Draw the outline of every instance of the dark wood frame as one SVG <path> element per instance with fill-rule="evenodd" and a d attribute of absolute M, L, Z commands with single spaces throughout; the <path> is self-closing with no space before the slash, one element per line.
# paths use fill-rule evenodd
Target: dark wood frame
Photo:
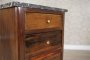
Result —
<path fill-rule="evenodd" d="M 16 24 L 17 22 L 17 26 L 18 40 L 18 60 L 25 60 L 25 49 L 23 48 L 25 48 L 24 44 L 25 46 L 24 40 L 24 36 L 25 32 L 24 34 L 25 30 L 24 28 L 25 28 L 24 24 L 25 26 L 25 13 L 28 12 L 40 13 L 51 14 L 55 14 L 62 15 L 63 25 L 62 33 L 63 31 L 62 38 L 62 58 L 63 56 L 63 52 L 64 48 L 63 49 L 64 45 L 64 18 L 65 12 L 58 11 L 48 10 L 46 9 L 42 10 L 44 9 L 33 8 L 29 8 L 15 7 L 12 7 L 7 9 L 10 9 L 15 8 L 15 20 L 17 20 Z M 0 20 L 2 20 L 2 17 L 0 17 Z M 2 9 L 1 8 L 1 10 L 2 10 Z M 0 11 L 0 13 L 1 13 L 1 12 Z M 1 15 L 0 14 L 0 16 L 1 16 Z M 63 58 L 62 59 L 63 60 Z"/>
<path fill-rule="evenodd" d="M 36 9 L 24 8 L 23 7 L 24 13 L 29 13 L 27 12 L 32 13 L 40 13 L 51 14 L 55 14 L 62 15 L 63 25 L 62 33 L 63 31 L 62 38 L 62 58 L 63 56 L 64 47 L 63 49 L 64 45 L 64 20 L 65 12 L 56 11 L 50 10 L 46 10 Z M 63 60 L 63 58 L 61 59 Z M 21 15 L 22 15 L 22 14 L 21 13 Z M 47 30 L 48 30 L 48 29 L 47 28 Z M 44 31 L 44 30 L 43 29 L 43 31 Z"/>

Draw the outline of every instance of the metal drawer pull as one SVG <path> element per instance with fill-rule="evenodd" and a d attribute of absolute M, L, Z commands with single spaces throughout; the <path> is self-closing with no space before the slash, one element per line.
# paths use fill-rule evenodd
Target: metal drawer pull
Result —
<path fill-rule="evenodd" d="M 51 20 L 47 20 L 48 25 L 50 22 L 51 24 Z"/>
<path fill-rule="evenodd" d="M 49 41 L 46 42 L 48 46 L 50 43 L 50 41 Z"/>

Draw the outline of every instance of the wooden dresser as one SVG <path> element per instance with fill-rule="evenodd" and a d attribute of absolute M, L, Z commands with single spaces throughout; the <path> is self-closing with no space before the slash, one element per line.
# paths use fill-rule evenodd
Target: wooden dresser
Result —
<path fill-rule="evenodd" d="M 0 5 L 0 60 L 63 60 L 63 52 L 64 38 L 63 40 L 64 34 L 64 15 L 67 10 L 65 9 L 50 7 L 38 5 L 31 4 L 25 3 L 15 2 L 11 2 L 6 4 Z"/>

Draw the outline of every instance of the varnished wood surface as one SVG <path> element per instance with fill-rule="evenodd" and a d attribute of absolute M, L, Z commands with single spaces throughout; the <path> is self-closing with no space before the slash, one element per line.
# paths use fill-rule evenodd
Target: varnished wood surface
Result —
<path fill-rule="evenodd" d="M 47 49 L 53 47 L 51 48 L 58 47 L 63 48 L 61 47 L 62 43 L 62 32 L 52 31 L 53 32 L 40 33 L 36 34 L 32 34 L 28 35 L 30 34 L 26 35 L 25 41 L 26 43 L 25 42 L 26 46 L 26 51 L 27 55 L 28 53 L 32 54 L 30 53 L 34 53 L 37 54 L 35 52 L 39 51 L 40 53 L 40 51 L 45 49 L 46 47 Z"/>
<path fill-rule="evenodd" d="M 0 59 L 1 60 L 3 59 L 2 54 L 3 50 L 2 45 L 3 47 L 1 35 L 2 31 L 1 33 L 2 30 L 1 29 L 2 29 L 0 25 Z M 1 12 L 0 10 L 0 21 L 2 16 Z M 1 26 L 1 22 L 0 24 Z"/>
<path fill-rule="evenodd" d="M 43 9 L 41 10 L 41 9 L 29 9 L 29 8 L 22 8 L 22 7 L 13 7 L 13 8 L 2 9 L 0 10 L 0 60 L 25 60 L 26 59 L 26 60 L 62 60 L 63 59 L 63 43 L 64 43 L 64 39 L 63 38 L 65 37 L 63 35 L 64 34 L 64 12 L 58 12 L 58 11 L 43 10 Z M 37 48 L 39 48 L 40 47 L 41 48 L 40 46 L 43 46 L 46 47 L 45 43 L 46 43 L 46 41 L 48 41 L 49 40 L 50 42 L 56 41 L 56 40 L 59 41 L 60 40 L 59 45 L 57 45 L 57 47 L 59 46 L 61 46 L 59 47 L 61 49 L 57 50 L 58 48 L 54 48 L 54 46 L 53 46 L 53 49 L 49 50 L 47 45 L 47 49 L 46 48 L 44 49 L 43 47 L 41 50 L 38 49 L 38 50 L 40 53 L 38 53 L 38 56 L 31 58 L 32 56 L 30 56 L 30 52 L 32 53 L 35 52 L 37 50 Z M 29 40 L 29 39 L 25 39 L 25 37 L 27 34 L 31 34 L 32 36 L 35 36 L 35 37 L 30 38 L 30 39 L 43 40 L 43 43 L 41 42 L 41 45 L 39 46 L 39 44 L 35 46 L 35 48 L 32 47 L 32 48 L 29 48 L 27 49 L 27 47 L 25 46 L 25 40 Z M 46 52 L 44 52 L 45 54 L 41 54 L 41 55 L 39 55 L 41 52 L 40 51 L 42 51 L 42 50 L 44 51 L 45 50 Z M 26 53 L 26 49 L 27 51 L 30 49 L 30 52 Z M 50 23 L 47 23 L 47 20 L 50 20 Z M 38 35 L 36 35 L 36 36 L 32 34 L 38 34 Z M 49 48 L 52 48 L 50 45 Z M 28 56 L 26 57 L 26 55 L 29 55 L 29 57 Z M 56 33 L 53 32 L 58 31 Z M 61 31 L 60 33 L 59 31 Z M 45 39 L 46 41 L 44 41 Z M 47 51 L 49 51 L 48 53 Z M 56 50 L 53 50 L 56 49 Z M 47 33 L 47 32 L 49 32 Z M 39 34 L 40 34 L 40 35 Z M 39 38 L 38 37 L 39 37 Z M 44 45 L 45 45 L 45 46 Z M 33 50 L 34 49 L 34 50 Z M 46 49 L 46 50 L 45 50 Z M 48 49 L 48 50 L 47 49 Z M 41 57 L 40 57 L 41 56 Z"/>
<path fill-rule="evenodd" d="M 24 23 L 25 19 L 24 9 L 22 7 L 18 7 L 16 8 L 17 18 L 16 16 L 18 23 L 17 21 L 18 27 L 17 25 L 18 29 L 17 27 L 18 31 L 18 53 L 19 57 L 18 55 L 18 60 L 25 60 L 25 43 L 24 39 L 25 29 L 25 21 Z"/>
<path fill-rule="evenodd" d="M 28 59 L 33 60 L 56 60 L 54 59 L 59 60 L 63 59 L 62 58 L 62 29 L 61 32 L 59 29 L 58 31 L 56 30 L 52 31 L 46 32 L 40 32 L 32 34 L 27 33 L 27 37 L 26 40 L 28 43 L 25 43 L 29 45 L 26 49 L 26 54 L 25 57 L 26 55 L 26 60 L 30 60 Z M 52 51 L 53 50 L 57 49 L 60 48 L 60 50 L 58 51 Z M 55 57 L 53 54 L 56 52 L 59 52 L 57 53 L 56 53 Z M 49 44 L 47 44 L 47 41 L 49 41 Z M 32 41 L 33 39 L 33 41 L 32 44 L 30 41 Z M 57 54 L 61 54 L 60 56 Z M 35 43 L 33 43 L 33 42 L 37 42 Z M 29 42 L 31 44 L 28 44 Z M 51 51 L 53 52 L 51 53 L 50 54 Z M 31 57 L 34 56 L 36 57 Z M 60 51 L 61 49 L 61 53 Z M 44 54 L 45 52 L 45 56 Z"/>
<path fill-rule="evenodd" d="M 18 41 L 17 34 L 17 21 L 15 17 L 15 8 L 12 8 L 8 9 L 4 9 L 0 10 L 0 52 L 3 52 L 1 53 L 0 54 L 0 60 L 18 60 L 18 44 L 17 39 Z"/>
<path fill-rule="evenodd" d="M 26 56 L 26 60 L 28 59 L 33 60 L 55 60 L 56 59 L 57 60 L 61 60 L 62 57 L 61 54 L 62 53 L 61 48 L 57 47 L 55 50 L 55 48 L 51 49 L 46 48 L 46 50 L 45 50 L 41 53 L 36 54 L 32 55 L 28 55 Z M 57 58 L 55 58 L 55 57 L 56 57 Z M 53 58 L 54 58 L 54 59 L 53 59 Z"/>
<path fill-rule="evenodd" d="M 62 39 L 61 40 L 61 43 L 59 43 L 61 47 L 61 52 L 59 51 L 58 53 L 62 54 L 60 55 L 56 54 L 55 56 L 56 56 L 54 59 L 54 55 L 51 55 L 49 56 L 47 55 L 51 53 L 48 52 L 43 52 L 45 53 L 49 53 L 47 54 L 46 55 L 47 57 L 46 58 L 44 54 L 40 55 L 40 54 L 39 52 L 38 55 L 40 56 L 38 56 L 31 58 L 31 56 L 27 56 L 26 60 L 63 60 L 63 49 L 64 45 L 63 47 L 64 39 L 62 38 L 64 38 L 63 34 L 64 36 L 64 13 L 59 13 L 61 12 L 57 13 L 48 11 L 43 10 L 43 11 L 36 9 L 37 10 L 31 9 L 26 9 L 25 18 L 25 29 L 26 35 L 28 33 L 29 34 L 38 33 L 42 33 L 42 32 L 46 33 L 46 31 L 50 32 L 51 31 L 60 31 L 62 32 L 58 34 L 62 34 L 57 36 L 59 36 L 58 40 Z M 51 19 L 51 22 L 48 24 L 45 22 L 49 19 Z M 43 35 L 47 37 L 43 37 L 43 39 L 47 39 L 45 38 L 50 37 L 46 34 L 47 35 L 43 34 L 42 37 Z M 32 50 L 31 48 L 32 51 L 36 50 L 38 49 L 36 49 Z M 54 35 L 53 38 L 56 38 Z M 29 54 L 31 53 L 27 53 L 26 55 Z M 37 46 L 36 46 L 37 48 L 39 47 Z M 44 50 L 43 48 L 42 50 Z M 40 50 L 38 51 L 40 52 Z M 30 52 L 32 53 L 34 52 Z M 55 53 L 54 51 L 53 53 Z"/>
<path fill-rule="evenodd" d="M 52 50 L 44 53 L 40 55 L 39 53 L 39 55 L 35 57 L 32 57 L 29 59 L 34 60 L 56 60 L 54 59 L 60 60 L 61 59 L 60 50 L 59 49 L 57 50 Z M 56 58 L 55 59 L 55 57 L 56 57 Z"/>
<path fill-rule="evenodd" d="M 25 18 L 25 30 L 34 30 L 39 29 L 52 28 L 61 28 L 61 30 L 63 26 L 62 25 L 62 19 L 61 15 L 50 14 L 36 13 L 26 13 Z"/>
<path fill-rule="evenodd" d="M 55 28 L 45 28 L 47 29 L 42 29 L 30 30 L 25 30 L 25 34 L 29 34 L 40 33 L 48 32 L 57 31 L 58 32 L 59 31 L 63 31 L 63 29 Z"/>

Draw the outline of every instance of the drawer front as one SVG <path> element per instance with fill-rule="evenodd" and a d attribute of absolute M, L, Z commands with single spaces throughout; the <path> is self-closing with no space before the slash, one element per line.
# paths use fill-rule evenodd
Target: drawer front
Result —
<path fill-rule="evenodd" d="M 52 49 L 54 50 L 46 51 L 44 52 L 34 56 L 30 55 L 24 59 L 27 60 L 62 60 L 62 53 L 60 49 Z"/>
<path fill-rule="evenodd" d="M 62 26 L 62 20 L 61 15 L 50 14 L 36 13 L 26 13 L 25 20 L 25 30 L 33 30 L 38 29 L 51 28 L 60 28 L 61 30 Z"/>
<path fill-rule="evenodd" d="M 61 34 L 62 35 L 61 31 L 52 31 L 50 32 L 45 32 L 32 34 L 28 34 L 25 36 L 26 40 L 25 38 L 25 43 L 26 47 L 25 45 L 26 48 L 25 53 L 26 51 L 25 55 L 26 55 L 25 59 L 28 60 L 56 60 L 54 59 L 59 60 L 61 60 L 61 52 L 62 54 L 61 49 L 62 44 L 62 40 L 61 36 L 62 38 Z"/>

